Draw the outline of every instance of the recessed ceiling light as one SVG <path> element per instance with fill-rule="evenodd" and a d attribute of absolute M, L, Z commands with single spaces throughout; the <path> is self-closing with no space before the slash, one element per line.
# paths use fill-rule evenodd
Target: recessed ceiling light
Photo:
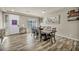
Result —
<path fill-rule="evenodd" d="M 13 11 L 14 11 L 14 9 L 10 10 Z"/>
<path fill-rule="evenodd" d="M 43 11 L 42 11 L 43 14 L 47 12 Z"/>
<path fill-rule="evenodd" d="M 42 10 L 43 15 L 45 12 L 46 14 L 46 10 Z"/>

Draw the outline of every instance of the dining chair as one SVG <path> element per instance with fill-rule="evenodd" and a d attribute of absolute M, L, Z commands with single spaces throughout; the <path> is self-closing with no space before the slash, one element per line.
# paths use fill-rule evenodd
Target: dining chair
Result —
<path fill-rule="evenodd" d="M 0 36 L 1 42 L 2 44 L 5 34 L 5 30 L 4 29 L 0 29 Z"/>
<path fill-rule="evenodd" d="M 39 27 L 39 30 L 40 42 L 45 39 L 46 35 L 44 32 L 41 31 L 45 28 L 43 27 Z"/>
<path fill-rule="evenodd" d="M 50 38 L 51 36 L 50 40 L 52 44 L 53 43 L 52 38 L 54 38 L 54 42 L 56 42 L 55 33 L 56 35 L 56 28 L 52 28 L 52 32 L 50 34 Z"/>

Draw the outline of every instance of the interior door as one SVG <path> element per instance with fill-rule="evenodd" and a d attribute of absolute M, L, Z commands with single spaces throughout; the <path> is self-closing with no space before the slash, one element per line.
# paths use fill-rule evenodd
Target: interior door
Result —
<path fill-rule="evenodd" d="M 8 22 L 7 20 L 8 25 L 7 23 L 8 27 L 7 30 L 9 35 L 12 34 L 20 33 L 19 32 L 19 16 L 17 15 L 9 14 L 8 17 Z"/>

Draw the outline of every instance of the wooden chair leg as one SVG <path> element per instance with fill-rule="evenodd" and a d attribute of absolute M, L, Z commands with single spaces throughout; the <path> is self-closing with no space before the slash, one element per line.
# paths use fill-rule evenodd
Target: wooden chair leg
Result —
<path fill-rule="evenodd" d="M 56 42 L 55 35 L 54 37 L 54 42 Z"/>
<path fill-rule="evenodd" d="M 1 44 L 3 41 L 3 37 L 1 37 Z"/>
<path fill-rule="evenodd" d="M 52 38 L 50 38 L 51 44 L 53 44 Z"/>

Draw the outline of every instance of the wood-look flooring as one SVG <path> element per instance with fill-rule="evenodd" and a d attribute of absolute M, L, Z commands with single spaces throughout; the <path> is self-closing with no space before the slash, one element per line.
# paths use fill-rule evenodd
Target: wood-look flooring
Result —
<path fill-rule="evenodd" d="M 5 37 L 2 43 L 0 43 L 0 51 L 78 51 L 79 49 L 79 42 L 74 40 L 69 39 L 57 36 L 56 37 L 56 43 L 50 44 L 52 43 L 48 40 L 49 41 L 41 41 L 40 43 L 40 40 L 35 38 L 33 35 L 34 34 L 28 33 L 30 34 L 24 34 L 16 35 Z"/>

